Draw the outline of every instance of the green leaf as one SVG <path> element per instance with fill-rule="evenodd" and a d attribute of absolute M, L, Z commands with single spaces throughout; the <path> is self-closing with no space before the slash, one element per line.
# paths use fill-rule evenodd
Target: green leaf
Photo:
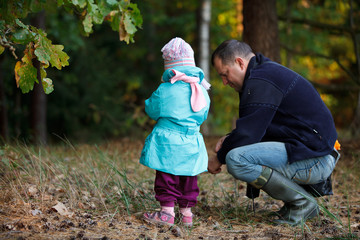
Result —
<path fill-rule="evenodd" d="M 54 88 L 52 80 L 50 78 L 46 78 L 47 74 L 45 68 L 49 67 L 48 66 L 48 65 L 41 64 L 40 70 L 41 80 L 44 92 L 46 93 L 44 94 L 51 94 L 49 93 L 53 92 Z"/>
<path fill-rule="evenodd" d="M 118 6 L 123 15 L 117 14 L 111 19 L 111 26 L 113 30 L 117 30 L 118 29 L 121 41 L 126 41 L 127 43 L 132 42 L 134 42 L 133 37 L 137 30 L 137 28 L 140 28 L 143 22 L 142 17 L 138 8 L 136 4 L 128 4 L 131 2 L 125 1 L 121 1 Z"/>
<path fill-rule="evenodd" d="M 118 5 L 120 10 L 122 11 L 126 11 L 127 7 L 129 6 L 130 2 L 126 0 L 121 0 Z"/>
<path fill-rule="evenodd" d="M 41 64 L 40 67 L 40 73 L 41 79 L 46 78 L 47 74 L 45 68 L 46 68 L 50 65 Z"/>
<path fill-rule="evenodd" d="M 125 15 L 124 22 L 125 29 L 127 33 L 131 35 L 135 33 L 137 30 L 135 25 L 133 24 L 130 14 L 129 15 L 126 11 Z"/>
<path fill-rule="evenodd" d="M 106 0 L 107 3 L 112 6 L 113 5 L 117 5 L 118 3 L 118 1 L 116 0 Z"/>
<path fill-rule="evenodd" d="M 43 88 L 45 93 L 48 94 L 50 94 L 54 89 L 52 81 L 50 78 L 43 78 L 42 81 Z"/>
<path fill-rule="evenodd" d="M 46 65 L 51 64 L 51 66 L 55 67 L 60 70 L 62 67 L 67 66 L 69 65 L 68 61 L 69 57 L 66 53 L 62 51 L 65 47 L 62 45 L 53 45 L 52 43 L 40 29 L 37 38 L 38 40 L 35 45 L 35 54 L 40 62 Z"/>
<path fill-rule="evenodd" d="M 103 19 L 115 9 L 115 7 L 112 7 L 107 4 L 105 3 L 107 2 L 101 2 L 98 4 L 98 8 L 102 17 L 102 19 Z"/>
<path fill-rule="evenodd" d="M 48 65 L 51 57 L 49 52 L 51 48 L 51 41 L 43 35 L 39 34 L 37 43 L 35 45 L 35 54 L 40 62 Z"/>
<path fill-rule="evenodd" d="M 109 14 L 111 14 L 111 16 L 109 20 L 110 21 L 110 25 L 113 31 L 119 31 L 119 27 L 121 20 L 121 15 L 119 11 L 113 11 Z"/>
<path fill-rule="evenodd" d="M 82 23 L 83 23 L 85 33 L 89 34 L 90 33 L 92 32 L 93 22 L 92 24 L 92 19 L 90 14 L 87 14 L 84 19 Z"/>
<path fill-rule="evenodd" d="M 137 4 L 130 4 L 128 8 L 129 12 L 131 15 L 132 20 L 135 25 L 135 26 L 140 27 L 141 27 L 141 26 L 143 22 L 143 21 L 140 11 L 137 6 Z M 131 9 L 133 10 L 130 10 Z"/>
<path fill-rule="evenodd" d="M 69 64 L 68 62 L 69 56 L 63 51 L 64 47 L 63 45 L 53 45 L 51 46 L 50 57 L 50 61 L 51 65 L 55 67 L 60 70 L 62 67 L 70 65 Z"/>
<path fill-rule="evenodd" d="M 25 29 L 29 29 L 27 28 L 29 27 L 24 24 L 18 19 L 15 20 L 15 21 L 17 25 Z"/>
<path fill-rule="evenodd" d="M 20 44 L 26 44 L 33 40 L 33 38 L 29 31 L 26 29 L 20 29 L 13 34 L 12 39 L 15 43 Z"/>
<path fill-rule="evenodd" d="M 5 48 L 4 47 L 0 45 L 0 55 L 4 52 Z"/>
<path fill-rule="evenodd" d="M 89 15 L 91 16 L 92 21 L 96 23 L 97 24 L 101 24 L 103 21 L 104 16 L 101 13 L 101 12 L 96 4 L 89 3 L 87 8 L 88 14 Z"/>
<path fill-rule="evenodd" d="M 83 8 L 85 7 L 87 3 L 86 0 L 74 0 L 70 1 L 76 6 L 80 6 L 78 7 Z"/>

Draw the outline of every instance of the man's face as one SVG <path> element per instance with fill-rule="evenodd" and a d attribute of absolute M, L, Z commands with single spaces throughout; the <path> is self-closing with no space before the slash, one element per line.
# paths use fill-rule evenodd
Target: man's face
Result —
<path fill-rule="evenodd" d="M 239 92 L 242 88 L 246 71 L 245 63 L 243 59 L 239 57 L 235 59 L 233 63 L 227 64 L 223 64 L 221 58 L 220 60 L 217 56 L 214 60 L 214 66 L 219 75 L 222 79 L 224 85 L 228 85 L 236 91 Z"/>

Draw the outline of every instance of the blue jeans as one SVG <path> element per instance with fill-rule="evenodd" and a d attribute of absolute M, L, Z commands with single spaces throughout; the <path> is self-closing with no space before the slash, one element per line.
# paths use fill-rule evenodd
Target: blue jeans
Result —
<path fill-rule="evenodd" d="M 249 183 L 252 182 L 259 177 L 262 171 L 262 166 L 266 166 L 275 170 L 282 174 L 288 178 L 299 184 L 316 184 L 326 180 L 332 172 L 339 158 L 335 159 L 330 155 L 298 161 L 291 164 L 288 163 L 286 148 L 284 143 L 278 142 L 263 142 L 244 146 L 233 149 L 226 155 L 226 161 L 228 172 L 235 178 Z"/>

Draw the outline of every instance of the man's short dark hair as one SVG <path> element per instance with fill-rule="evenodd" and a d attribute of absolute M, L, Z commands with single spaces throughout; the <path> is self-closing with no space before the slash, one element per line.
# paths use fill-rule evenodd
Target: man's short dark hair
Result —
<path fill-rule="evenodd" d="M 217 56 L 222 62 L 222 63 L 226 65 L 231 64 L 231 62 L 233 62 L 236 57 L 241 57 L 247 59 L 248 59 L 251 53 L 253 53 L 253 52 L 250 46 L 244 42 L 241 42 L 237 40 L 231 39 L 233 40 L 227 40 L 220 44 L 213 53 L 211 60 L 213 66 L 214 64 L 214 60 Z"/>

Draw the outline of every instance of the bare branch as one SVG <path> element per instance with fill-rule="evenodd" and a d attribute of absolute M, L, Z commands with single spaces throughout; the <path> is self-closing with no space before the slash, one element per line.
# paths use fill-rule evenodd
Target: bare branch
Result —
<path fill-rule="evenodd" d="M 341 34 L 345 32 L 352 34 L 350 33 L 360 33 L 360 29 L 359 29 L 354 26 L 348 27 L 344 25 L 336 25 L 328 24 L 310 20 L 309 19 L 299 18 L 284 16 L 278 16 L 278 18 L 280 21 L 289 22 L 296 24 L 302 24 L 307 25 L 311 27 L 323 30 L 325 29 L 337 32 L 340 34 Z"/>
<path fill-rule="evenodd" d="M 14 57 L 15 59 L 19 59 L 18 58 L 15 52 L 16 49 L 5 39 L 0 37 L 0 45 L 4 47 L 9 49 Z"/>

